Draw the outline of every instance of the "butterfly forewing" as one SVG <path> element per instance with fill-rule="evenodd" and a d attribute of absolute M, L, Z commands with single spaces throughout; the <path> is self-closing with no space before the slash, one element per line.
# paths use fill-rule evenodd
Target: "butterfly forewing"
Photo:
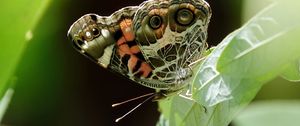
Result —
<path fill-rule="evenodd" d="M 189 65 L 201 57 L 202 52 L 206 49 L 207 29 L 211 15 L 211 11 L 208 4 L 202 0 L 148 0 L 138 6 L 126 7 L 116 12 L 110 16 L 99 16 L 95 14 L 89 14 L 85 15 L 75 22 L 71 27 L 68 34 L 72 41 L 74 46 L 79 52 L 93 60 L 101 66 L 130 79 L 142 85 L 165 92 L 171 92 L 179 90 L 186 85 L 189 79 L 193 75 Z"/>

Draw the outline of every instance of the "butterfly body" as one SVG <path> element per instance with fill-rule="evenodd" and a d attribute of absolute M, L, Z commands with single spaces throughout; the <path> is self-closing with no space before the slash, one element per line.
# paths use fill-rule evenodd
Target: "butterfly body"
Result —
<path fill-rule="evenodd" d="M 210 6 L 204 0 L 148 0 L 138 6 L 124 8 L 107 17 L 94 14 L 88 14 L 83 16 L 71 26 L 68 35 L 71 39 L 75 48 L 81 53 L 88 57 L 101 66 L 132 80 L 144 86 L 159 90 L 163 96 L 173 92 L 180 90 L 186 86 L 193 74 L 189 65 L 201 57 L 203 52 L 206 49 L 207 29 L 211 14 Z"/>

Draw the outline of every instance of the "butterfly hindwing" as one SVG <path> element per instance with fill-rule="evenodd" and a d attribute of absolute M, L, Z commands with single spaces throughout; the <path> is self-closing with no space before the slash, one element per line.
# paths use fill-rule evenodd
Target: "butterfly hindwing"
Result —
<path fill-rule="evenodd" d="M 137 42 L 146 60 L 153 68 L 153 79 L 158 78 L 161 82 L 161 84 L 174 85 L 170 87 L 175 90 L 186 84 L 186 80 L 191 76 L 192 72 L 188 65 L 201 57 L 202 52 L 206 49 L 207 29 L 211 14 L 209 6 L 205 1 L 197 0 L 153 0 L 143 3 L 137 11 L 134 18 L 134 26 Z"/>

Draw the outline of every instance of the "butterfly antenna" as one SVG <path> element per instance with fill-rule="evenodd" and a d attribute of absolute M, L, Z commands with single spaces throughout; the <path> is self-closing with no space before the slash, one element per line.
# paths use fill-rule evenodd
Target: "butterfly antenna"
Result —
<path fill-rule="evenodd" d="M 137 100 L 141 98 L 143 98 L 154 94 L 156 93 L 149 93 L 147 94 L 133 98 L 130 99 L 119 103 L 112 104 L 112 107 L 116 107 L 123 104 L 133 101 Z"/>
<path fill-rule="evenodd" d="M 151 96 L 146 99 L 142 102 L 140 103 L 132 109 L 122 116 L 116 119 L 115 122 L 118 122 L 131 113 L 139 107 L 146 102 L 150 100 L 158 94 L 156 93 L 151 93 L 141 96 L 139 96 L 139 97 L 128 100 L 120 103 L 116 103 L 118 104 L 116 106 L 126 103 L 130 101 L 131 101 L 141 98 L 151 95 Z M 113 106 L 116 104 L 111 105 Z"/>

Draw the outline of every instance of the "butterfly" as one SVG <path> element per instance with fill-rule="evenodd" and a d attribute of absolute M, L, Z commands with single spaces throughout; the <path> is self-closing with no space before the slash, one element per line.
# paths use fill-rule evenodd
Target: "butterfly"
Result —
<path fill-rule="evenodd" d="M 115 12 L 109 16 L 100 16 L 96 14 L 87 14 L 78 19 L 70 28 L 68 32 L 68 36 L 72 42 L 75 49 L 102 67 L 127 78 L 141 85 L 157 90 L 155 99 L 163 99 L 173 93 L 181 90 L 186 87 L 193 75 L 191 65 L 203 56 L 203 52 L 207 49 L 207 30 L 212 13 L 209 4 L 203 0 L 148 0 L 137 6 L 133 6 L 125 7 Z"/>

